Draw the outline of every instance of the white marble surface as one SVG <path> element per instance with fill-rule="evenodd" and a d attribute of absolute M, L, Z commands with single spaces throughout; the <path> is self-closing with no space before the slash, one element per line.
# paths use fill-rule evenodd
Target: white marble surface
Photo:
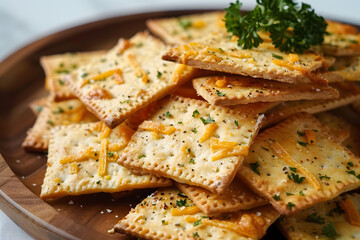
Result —
<path fill-rule="evenodd" d="M 0 61 L 4 59 L 13 52 L 31 42 L 42 37 L 54 32 L 87 22 L 119 15 L 125 15 L 142 12 L 146 12 L 162 10 L 212 8 L 222 8 L 228 6 L 229 0 L 129 0 L 51 0 L 0 0 Z M 304 0 L 308 3 L 320 14 L 327 18 L 343 21 L 360 25 L 360 0 Z M 22 239 L 27 240 L 32 238 L 28 235 L 5 215 L 1 210 L 0 213 L 0 240 L 7 240 Z M 242 0 L 244 8 L 248 9 L 255 5 L 255 0 Z"/>

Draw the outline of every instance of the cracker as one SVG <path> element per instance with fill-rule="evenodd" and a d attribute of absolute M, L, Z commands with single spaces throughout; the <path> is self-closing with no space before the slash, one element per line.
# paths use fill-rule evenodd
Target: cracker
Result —
<path fill-rule="evenodd" d="M 163 55 L 163 59 L 173 61 L 203 69 L 237 74 L 259 78 L 269 79 L 291 83 L 308 82 L 314 82 L 325 85 L 327 81 L 313 73 L 314 71 L 325 67 L 327 69 L 328 64 L 326 59 L 314 53 L 292 54 L 286 54 L 273 47 L 271 43 L 262 43 L 259 47 L 248 50 L 237 47 L 237 41 L 236 37 L 228 38 L 228 33 L 220 33 L 212 34 L 208 37 L 194 42 L 176 47 L 169 50 Z"/>
<path fill-rule="evenodd" d="M 224 16 L 224 12 L 220 11 L 210 12 L 199 14 L 194 14 L 186 15 L 178 17 L 157 19 L 151 19 L 146 22 L 147 27 L 149 28 L 151 32 L 158 36 L 162 39 L 167 43 L 176 45 L 181 44 L 200 39 L 209 34 L 220 29 L 225 29 L 225 24 L 223 21 Z"/>
<path fill-rule="evenodd" d="M 322 112 L 350 104 L 356 100 L 360 99 L 360 89 L 353 83 L 344 83 L 341 82 L 329 84 L 333 87 L 339 91 L 340 95 L 339 99 L 321 100 L 301 101 L 285 102 L 275 107 L 269 111 L 266 115 L 266 120 L 263 126 L 268 126 L 281 121 L 281 120 L 285 119 L 291 115 L 298 112 L 307 112 L 312 114 Z"/>
<path fill-rule="evenodd" d="M 281 230 L 288 240 L 313 240 L 317 239 L 321 240 L 334 239 L 341 239 L 345 240 L 352 239 L 359 239 L 360 230 L 359 226 L 350 224 L 344 211 L 340 205 L 345 201 L 351 201 L 355 207 L 356 210 L 359 214 L 360 208 L 360 194 L 356 193 L 344 194 L 330 201 L 313 206 L 310 208 L 302 211 L 292 216 L 286 217 L 279 224 Z M 330 232 L 325 230 L 329 227 L 329 223 L 332 225 L 337 235 L 332 237 L 325 234 Z"/>
<path fill-rule="evenodd" d="M 259 79 L 243 76 L 213 76 L 209 77 L 197 78 L 193 80 L 193 86 L 199 94 L 211 104 L 222 106 L 260 102 L 270 102 L 285 101 L 322 99 L 337 98 L 339 97 L 338 91 L 335 89 L 328 86 L 314 86 L 314 84 L 295 84 Z"/>
<path fill-rule="evenodd" d="M 339 34 L 333 33 L 329 35 L 324 35 L 324 41 L 321 46 L 321 50 L 328 55 L 341 57 L 342 56 L 356 56 L 360 55 L 360 43 L 359 45 L 360 34 Z"/>
<path fill-rule="evenodd" d="M 259 134 L 250 149 L 249 155 L 245 157 L 244 164 L 239 169 L 238 176 L 245 182 L 256 192 L 267 198 L 271 203 L 280 213 L 288 215 L 309 207 L 317 203 L 333 199 L 343 192 L 360 187 L 360 179 L 356 177 L 360 172 L 360 159 L 334 139 L 330 137 L 321 124 L 316 118 L 307 113 L 298 113 L 272 128 L 266 130 Z"/>
<path fill-rule="evenodd" d="M 355 101 L 351 104 L 351 106 L 356 112 L 360 114 L 360 99 Z"/>
<path fill-rule="evenodd" d="M 103 61 L 95 62 L 86 66 L 78 71 L 77 76 L 69 79 L 71 91 L 97 116 L 111 128 L 115 127 L 133 113 L 143 108 L 167 94 L 178 85 L 183 83 L 188 80 L 194 72 L 193 68 L 162 61 L 161 56 L 166 47 L 161 41 L 152 37 L 147 33 L 138 33 L 129 40 L 121 39 L 118 44 L 103 57 Z"/>
<path fill-rule="evenodd" d="M 360 81 L 360 59 L 359 55 L 354 57 L 338 57 L 335 62 L 334 65 L 329 68 L 329 71 L 322 73 L 319 74 L 320 77 L 326 78 L 329 82 L 350 81 Z"/>
<path fill-rule="evenodd" d="M 269 203 L 256 194 L 251 191 L 248 187 L 236 178 L 233 181 L 225 191 L 224 193 L 220 194 L 215 194 L 203 188 L 192 186 L 185 184 L 176 184 L 179 189 L 192 200 L 197 207 L 204 213 L 212 215 L 221 213 L 234 212 L 241 210 L 245 210 L 266 205 Z"/>
<path fill-rule="evenodd" d="M 46 107 L 49 101 L 49 97 L 44 97 L 42 98 L 36 99 L 31 102 L 30 102 L 29 106 L 31 110 L 34 114 L 36 116 L 38 116 L 40 112 L 41 112 L 44 107 Z"/>
<path fill-rule="evenodd" d="M 249 146 L 256 135 L 264 116 L 256 113 L 241 113 L 225 108 L 212 106 L 203 101 L 176 97 L 171 97 L 163 100 L 158 106 L 152 117 L 140 125 L 118 163 L 128 168 L 160 176 L 171 178 L 179 182 L 200 186 L 216 193 L 222 193 L 233 179 L 238 168 L 247 152 Z"/>
<path fill-rule="evenodd" d="M 314 116 L 322 123 L 329 133 L 329 134 L 340 142 L 344 142 L 350 135 L 350 130 L 351 126 L 347 121 L 342 118 L 332 114 L 325 112 L 317 114 Z"/>
<path fill-rule="evenodd" d="M 83 104 L 77 99 L 73 99 L 56 103 L 54 102 L 48 102 L 47 106 L 42 108 L 42 110 L 39 114 L 37 119 L 33 127 L 27 132 L 27 136 L 22 144 L 23 148 L 28 151 L 37 151 L 42 152 L 48 149 L 49 138 L 52 130 L 55 126 L 66 125 L 73 123 L 80 123 L 93 122 L 98 121 L 96 117 L 86 110 Z"/>
<path fill-rule="evenodd" d="M 81 66 L 86 64 L 95 59 L 99 59 L 106 51 L 95 51 L 91 52 L 68 53 L 46 56 L 41 57 L 40 61 L 46 75 L 46 80 L 45 84 L 50 92 L 50 95 L 53 101 L 61 101 L 75 98 L 75 96 L 73 95 L 65 84 L 64 79 L 68 74 L 70 74 Z"/>
<path fill-rule="evenodd" d="M 112 130 L 108 129 L 102 122 L 97 123 L 79 124 L 74 124 L 66 126 L 62 126 L 55 130 L 50 141 L 49 148 L 47 168 L 41 191 L 40 197 L 44 199 L 53 199 L 68 195 L 76 195 L 100 192 L 118 192 L 141 188 L 149 188 L 165 186 L 170 186 L 173 181 L 148 175 L 139 176 L 134 174 L 129 170 L 117 164 L 116 161 L 129 141 L 134 131 L 124 123 Z"/>
<path fill-rule="evenodd" d="M 199 210 L 190 199 L 184 197 L 178 189 L 170 188 L 169 189 L 159 190 L 145 199 L 139 204 L 126 216 L 115 225 L 115 230 L 119 232 L 124 232 L 145 239 L 169 239 L 173 240 L 186 239 L 239 239 L 244 240 L 259 239 L 265 234 L 267 229 L 280 215 L 270 206 L 267 206 L 246 211 L 227 214 L 220 217 L 216 217 L 208 216 L 201 212 Z"/>

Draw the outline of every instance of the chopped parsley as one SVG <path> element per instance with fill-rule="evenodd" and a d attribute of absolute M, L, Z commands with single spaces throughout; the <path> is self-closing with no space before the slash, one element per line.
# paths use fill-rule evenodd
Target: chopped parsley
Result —
<path fill-rule="evenodd" d="M 186 208 L 187 203 L 187 199 L 179 199 L 181 200 L 176 200 L 176 206 L 181 207 L 185 206 Z"/>
<path fill-rule="evenodd" d="M 88 76 L 88 72 L 87 74 L 86 72 L 82 74 L 81 77 L 82 78 L 86 78 L 84 77 Z"/>
<path fill-rule="evenodd" d="M 166 221 L 165 220 L 161 220 L 162 224 L 165 225 Z"/>
<path fill-rule="evenodd" d="M 274 195 L 273 198 L 274 200 L 279 201 L 280 200 L 280 196 L 278 195 Z"/>
<path fill-rule="evenodd" d="M 138 157 L 140 159 L 144 157 L 145 157 L 147 156 L 143 154 Z"/>
<path fill-rule="evenodd" d="M 58 107 L 58 109 L 52 112 L 55 114 L 65 113 L 64 112 L 64 110 L 60 107 Z"/>
<path fill-rule="evenodd" d="M 348 162 L 347 164 L 352 167 L 354 166 L 353 163 L 354 162 Z"/>
<path fill-rule="evenodd" d="M 252 171 L 256 173 L 258 175 L 260 175 L 260 173 L 258 169 L 258 167 L 261 165 L 257 162 L 253 163 L 251 163 L 249 164 Z"/>
<path fill-rule="evenodd" d="M 185 30 L 190 27 L 192 23 L 191 24 L 191 20 L 187 19 L 180 19 L 179 21 L 179 25 Z"/>
<path fill-rule="evenodd" d="M 108 157 L 113 157 L 114 155 L 114 153 L 112 152 L 108 152 Z"/>
<path fill-rule="evenodd" d="M 41 106 L 36 106 L 35 109 L 36 112 L 40 113 L 42 111 L 43 107 Z"/>
<path fill-rule="evenodd" d="M 177 195 L 184 198 L 188 198 L 187 195 L 183 194 L 185 193 L 179 192 Z"/>
<path fill-rule="evenodd" d="M 293 167 L 289 167 L 290 170 L 295 173 L 297 172 L 297 168 Z"/>
<path fill-rule="evenodd" d="M 327 237 L 329 238 L 333 238 L 338 235 L 337 234 L 334 224 L 332 223 L 334 222 L 329 221 L 328 224 L 322 227 L 322 234 Z"/>
<path fill-rule="evenodd" d="M 157 77 L 158 79 L 161 78 L 162 74 L 160 71 L 157 71 Z"/>
<path fill-rule="evenodd" d="M 293 193 L 286 192 L 286 195 L 288 196 L 295 195 Z"/>
<path fill-rule="evenodd" d="M 50 124 L 48 125 L 54 126 L 54 122 L 50 120 L 47 120 L 47 124 Z"/>
<path fill-rule="evenodd" d="M 291 202 L 288 202 L 287 205 L 287 207 L 290 211 L 294 206 L 295 208 L 295 204 Z"/>
<path fill-rule="evenodd" d="M 172 115 L 168 110 L 165 115 L 166 115 L 167 118 L 171 118 L 172 116 Z"/>
<path fill-rule="evenodd" d="M 300 190 L 299 195 L 304 196 L 305 195 L 302 190 L 301 192 Z"/>
<path fill-rule="evenodd" d="M 319 178 L 320 178 L 320 180 L 326 179 L 324 180 L 329 180 L 332 178 L 326 175 L 322 176 L 321 174 Z"/>
<path fill-rule="evenodd" d="M 272 57 L 279 59 L 283 59 L 283 57 L 279 55 L 273 54 L 272 53 Z"/>
<path fill-rule="evenodd" d="M 129 103 L 131 101 L 129 100 L 123 100 L 125 101 L 121 101 L 120 104 Z"/>
<path fill-rule="evenodd" d="M 299 144 L 303 146 L 307 146 L 309 144 L 301 141 L 297 141 L 298 143 Z"/>
<path fill-rule="evenodd" d="M 200 117 L 200 119 L 203 123 L 205 125 L 210 123 L 214 123 L 216 121 L 210 117 L 210 115 L 205 119 L 202 117 Z"/>
<path fill-rule="evenodd" d="M 65 84 L 64 83 L 61 79 L 58 79 L 58 82 L 61 86 Z"/>
<path fill-rule="evenodd" d="M 69 74 L 70 72 L 71 71 L 64 69 L 59 69 L 55 71 L 57 72 L 55 73 L 60 74 L 60 73 Z"/>
<path fill-rule="evenodd" d="M 192 157 L 189 161 L 189 163 L 195 164 L 195 161 Z"/>
<path fill-rule="evenodd" d="M 195 133 L 197 133 L 197 128 L 193 128 L 191 131 Z"/>
<path fill-rule="evenodd" d="M 301 132 L 298 130 L 297 129 L 297 134 L 300 136 L 304 136 L 306 134 L 302 132 Z"/>
<path fill-rule="evenodd" d="M 199 234 L 196 232 L 194 232 L 193 235 L 193 237 L 198 238 L 199 238 Z"/>
<path fill-rule="evenodd" d="M 192 117 L 195 117 L 199 115 L 200 113 L 199 114 L 198 110 L 194 110 L 196 111 L 193 111 Z"/>
<path fill-rule="evenodd" d="M 234 120 L 235 125 L 238 127 L 239 127 L 239 125 L 237 120 Z"/>
<path fill-rule="evenodd" d="M 101 180 L 99 180 L 95 183 L 98 184 L 102 183 L 101 182 Z"/>
<path fill-rule="evenodd" d="M 216 94 L 219 96 L 224 96 L 227 94 L 225 93 L 224 93 L 218 90 L 216 90 Z"/>
<path fill-rule="evenodd" d="M 137 48 L 144 46 L 143 45 L 143 44 L 144 43 L 140 42 L 135 45 Z"/>
<path fill-rule="evenodd" d="M 289 175 L 288 176 L 289 179 L 294 181 L 295 183 L 299 183 L 299 184 L 303 182 L 305 179 L 305 177 L 300 177 L 298 174 L 292 173 Z"/>
<path fill-rule="evenodd" d="M 193 223 L 193 226 L 197 226 L 201 224 L 201 219 L 198 220 Z"/>
<path fill-rule="evenodd" d="M 325 224 L 325 219 L 321 217 L 315 212 L 311 214 L 306 217 L 306 221 L 308 222 L 320 224 Z"/>

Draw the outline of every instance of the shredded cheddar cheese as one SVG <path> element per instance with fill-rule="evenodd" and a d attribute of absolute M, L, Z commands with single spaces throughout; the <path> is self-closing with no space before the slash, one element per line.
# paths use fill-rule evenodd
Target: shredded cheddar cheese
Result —
<path fill-rule="evenodd" d="M 131 54 L 129 54 L 128 57 L 128 59 L 133 68 L 134 68 L 136 76 L 137 77 L 142 79 L 142 82 L 147 83 L 149 81 L 149 77 L 148 77 L 147 73 L 145 73 L 136 60 L 135 56 Z"/>
<path fill-rule="evenodd" d="M 191 215 L 201 212 L 201 210 L 196 206 L 190 206 L 192 207 L 172 208 L 171 211 L 171 215 L 174 216 Z"/>
<path fill-rule="evenodd" d="M 233 52 L 228 53 L 228 55 L 233 57 L 242 59 L 245 58 L 252 58 L 252 56 L 250 54 L 238 52 L 233 51 Z"/>
<path fill-rule="evenodd" d="M 293 63 L 297 61 L 299 61 L 299 55 L 290 53 L 288 56 L 289 58 L 289 62 Z"/>
<path fill-rule="evenodd" d="M 210 123 L 212 124 L 208 124 L 206 127 L 203 135 L 200 139 L 200 143 L 202 143 L 208 139 L 214 134 L 218 127 L 217 123 Z"/>
<path fill-rule="evenodd" d="M 226 157 L 237 156 L 244 156 L 248 155 L 249 148 L 247 147 L 249 146 L 239 146 L 239 145 L 233 148 L 227 148 L 221 149 L 215 152 L 212 156 L 212 161 L 215 161 Z"/>
<path fill-rule="evenodd" d="M 83 106 L 78 108 L 77 107 L 76 112 L 72 113 L 70 119 L 71 122 L 78 123 L 82 120 L 87 111 L 84 106 L 83 108 Z"/>
<path fill-rule="evenodd" d="M 272 63 L 276 64 L 276 65 L 285 67 L 291 70 L 294 70 L 299 71 L 303 73 L 307 73 L 307 70 L 299 66 L 294 64 L 295 63 L 286 62 L 288 61 L 281 60 L 275 59 L 277 60 L 272 60 Z"/>
<path fill-rule="evenodd" d="M 78 167 L 77 162 L 76 164 L 75 162 L 71 164 L 70 167 L 70 173 L 72 174 L 76 174 L 78 171 Z"/>
<path fill-rule="evenodd" d="M 121 39 L 121 43 L 120 41 L 119 46 L 118 52 L 121 54 L 127 49 L 131 47 L 132 46 L 134 45 L 128 40 L 126 39 Z"/>
<path fill-rule="evenodd" d="M 110 76 L 115 75 L 115 79 L 118 79 L 118 80 L 114 80 L 118 82 L 118 83 L 122 83 L 124 82 L 120 80 L 119 79 L 122 79 L 122 70 L 120 69 L 113 69 L 115 70 L 110 70 L 95 76 L 91 78 L 87 79 L 84 80 L 81 86 L 82 87 L 90 82 L 91 79 L 95 81 L 99 81 L 104 79 Z"/>
<path fill-rule="evenodd" d="M 254 233 L 246 231 L 243 227 L 235 223 L 227 222 L 219 220 L 212 219 L 212 220 L 206 218 L 201 220 L 203 224 L 217 227 L 227 229 L 248 237 L 255 238 L 256 238 L 256 233 L 254 236 Z"/>
<path fill-rule="evenodd" d="M 316 136 L 314 131 L 312 130 L 304 130 L 305 137 L 307 141 L 308 144 L 316 144 Z"/>
<path fill-rule="evenodd" d="M 108 137 L 111 131 L 112 130 L 108 127 L 103 123 L 102 123 L 100 135 L 100 139 L 103 139 Z"/>
<path fill-rule="evenodd" d="M 148 131 L 152 131 L 156 133 L 160 133 L 169 135 L 175 132 L 176 128 L 173 126 L 166 126 L 160 123 L 158 123 L 151 121 L 145 121 L 138 127 L 141 129 L 147 130 Z"/>
<path fill-rule="evenodd" d="M 217 87 L 221 87 L 225 86 L 227 82 L 225 77 L 222 79 L 220 79 L 215 82 L 215 84 Z"/>
<path fill-rule="evenodd" d="M 63 158 L 59 161 L 61 165 L 62 164 L 76 162 L 78 162 L 86 160 L 89 158 L 95 157 L 94 156 L 93 148 L 92 147 L 88 147 L 86 150 L 74 156 L 67 156 Z"/>
<path fill-rule="evenodd" d="M 294 167 L 300 172 L 306 176 L 306 178 L 309 182 L 315 189 L 319 190 L 322 188 L 320 183 L 319 182 L 312 174 L 309 170 L 302 165 L 295 161 L 285 149 L 277 142 L 274 141 L 270 143 L 270 147 L 273 152 L 281 159 L 291 166 L 292 167 Z"/>
<path fill-rule="evenodd" d="M 360 227 L 360 216 L 357 210 L 354 205 L 353 201 L 349 198 L 344 199 L 346 200 L 340 202 L 340 207 L 345 211 L 345 215 L 347 220 L 351 225 L 358 226 Z"/>
<path fill-rule="evenodd" d="M 198 220 L 198 218 L 191 216 L 186 216 L 185 219 L 185 221 L 189 223 L 193 223 Z"/>
<path fill-rule="evenodd" d="M 221 141 L 217 138 L 211 138 L 210 141 L 210 146 L 212 151 L 215 152 L 222 149 L 227 148 L 233 148 L 239 144 L 235 142 L 223 141 Z"/>
<path fill-rule="evenodd" d="M 206 23 L 204 21 L 200 20 L 194 22 L 190 25 L 193 27 L 198 28 L 202 28 L 206 26 Z"/>
<path fill-rule="evenodd" d="M 108 147 L 109 143 L 107 139 L 103 139 L 101 140 L 100 151 L 99 161 L 98 174 L 99 176 L 103 176 L 106 174 L 107 170 L 108 151 Z"/>

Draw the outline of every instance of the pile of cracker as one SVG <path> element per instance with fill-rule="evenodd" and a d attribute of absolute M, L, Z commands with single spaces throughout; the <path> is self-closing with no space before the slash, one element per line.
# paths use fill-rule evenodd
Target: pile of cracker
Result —
<path fill-rule="evenodd" d="M 260 239 L 275 221 L 288 239 L 357 239 L 360 235 L 360 195 L 356 192 L 360 185 L 360 128 L 342 118 L 325 111 L 352 104 L 354 110 L 360 112 L 360 88 L 354 83 L 360 80 L 360 35 L 355 27 L 329 21 L 324 43 L 302 54 L 284 53 L 275 48 L 266 33 L 259 33 L 265 41 L 257 48 L 246 50 L 237 47 L 237 38 L 227 33 L 223 20 L 224 12 L 211 12 L 173 18 L 148 20 L 147 25 L 156 38 L 145 31 L 138 33 L 130 39 L 121 39 L 111 50 L 81 53 L 72 53 L 41 57 L 41 62 L 46 74 L 46 87 L 50 93 L 47 98 L 34 101 L 31 106 L 38 117 L 33 127 L 29 130 L 22 147 L 29 151 L 48 151 L 47 168 L 41 191 L 41 199 L 50 200 L 65 196 L 104 192 L 113 193 L 145 188 L 160 188 L 134 208 L 115 225 L 114 230 L 147 239 Z"/>

